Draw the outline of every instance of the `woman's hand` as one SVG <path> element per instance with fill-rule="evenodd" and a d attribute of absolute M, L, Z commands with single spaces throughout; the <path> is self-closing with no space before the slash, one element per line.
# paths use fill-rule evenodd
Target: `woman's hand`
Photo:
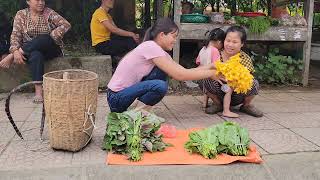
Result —
<path fill-rule="evenodd" d="M 220 74 L 219 75 L 213 74 L 215 75 L 211 77 L 211 79 L 216 81 L 220 83 L 222 86 L 223 82 L 221 81 L 225 81 L 226 82 L 225 78 L 223 78 L 225 77 Z"/>
<path fill-rule="evenodd" d="M 25 61 L 26 59 L 23 55 L 19 50 L 15 50 L 17 51 L 14 51 L 13 56 L 14 54 L 14 63 L 17 64 L 25 64 Z"/>
<path fill-rule="evenodd" d="M 211 64 L 207 65 L 201 65 L 197 67 L 197 69 L 202 70 L 216 70 L 216 68 L 214 64 Z"/>
<path fill-rule="evenodd" d="M 207 65 L 208 69 L 212 69 L 216 70 L 215 64 L 211 63 L 212 64 Z"/>
<path fill-rule="evenodd" d="M 138 42 L 139 44 L 140 39 L 139 34 L 136 34 L 132 32 L 131 36 L 137 44 Z"/>

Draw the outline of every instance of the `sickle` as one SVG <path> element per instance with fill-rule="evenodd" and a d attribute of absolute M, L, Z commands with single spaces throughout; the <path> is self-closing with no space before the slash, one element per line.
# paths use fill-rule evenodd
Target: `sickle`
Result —
<path fill-rule="evenodd" d="M 40 84 L 43 82 L 41 81 L 32 81 L 30 82 L 29 82 L 22 84 L 18 86 L 12 90 L 10 92 L 7 98 L 6 99 L 5 107 L 5 111 L 10 122 L 18 136 L 22 139 L 24 139 L 21 133 L 15 123 L 11 115 L 10 108 L 10 99 L 12 94 L 27 86 L 36 84 Z M 44 117 L 42 117 L 41 123 L 41 127 L 42 125 L 42 121 L 44 121 Z M 42 116 L 44 115 L 44 109 L 43 110 Z M 40 131 L 40 132 L 42 136 L 41 128 Z M 43 107 L 44 108 L 44 105 Z"/>

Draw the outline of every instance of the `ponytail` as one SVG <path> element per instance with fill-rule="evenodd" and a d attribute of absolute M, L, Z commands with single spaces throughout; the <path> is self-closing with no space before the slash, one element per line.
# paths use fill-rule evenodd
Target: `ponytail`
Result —
<path fill-rule="evenodd" d="M 154 38 L 152 34 L 152 27 L 149 27 L 146 32 L 144 37 L 143 42 L 146 41 L 153 40 Z"/>
<path fill-rule="evenodd" d="M 207 31 L 205 34 L 206 37 L 209 32 L 208 38 L 207 38 L 204 43 L 205 47 L 209 47 L 208 46 L 211 40 L 212 41 L 219 41 L 224 42 L 225 37 L 225 33 L 222 29 L 218 28 L 216 28 L 210 31 Z"/>

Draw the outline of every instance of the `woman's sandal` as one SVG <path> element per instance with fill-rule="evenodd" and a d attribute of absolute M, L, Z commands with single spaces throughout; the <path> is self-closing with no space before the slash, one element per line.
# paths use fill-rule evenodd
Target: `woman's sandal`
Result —
<path fill-rule="evenodd" d="M 217 105 L 213 103 L 212 105 L 207 107 L 206 109 L 205 107 L 205 113 L 208 114 L 215 114 L 219 112 L 223 111 L 223 109 L 222 105 Z"/>
<path fill-rule="evenodd" d="M 262 112 L 258 109 L 255 107 L 251 105 L 245 106 L 242 105 L 239 110 L 239 111 L 255 117 L 261 117 L 263 116 L 263 112 Z"/>
<path fill-rule="evenodd" d="M 225 114 L 223 112 L 218 114 L 218 115 L 222 117 L 229 118 L 239 118 L 239 114 L 238 114 L 231 112 L 234 114 L 231 115 L 230 113 L 229 115 Z"/>

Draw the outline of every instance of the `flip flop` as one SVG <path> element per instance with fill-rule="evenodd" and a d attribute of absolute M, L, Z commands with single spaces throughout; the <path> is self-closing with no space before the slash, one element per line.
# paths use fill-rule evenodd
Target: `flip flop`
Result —
<path fill-rule="evenodd" d="M 263 112 L 262 112 L 258 109 L 255 107 L 251 105 L 247 106 L 244 106 L 242 105 L 239 110 L 239 111 L 255 117 L 261 117 L 263 116 Z"/>
<path fill-rule="evenodd" d="M 207 107 L 206 109 L 205 107 L 205 113 L 208 114 L 215 114 L 222 111 L 223 109 L 222 105 L 220 105 L 212 104 L 212 105 Z"/>
<path fill-rule="evenodd" d="M 240 117 L 232 117 L 223 115 L 223 113 L 221 112 L 216 114 L 220 116 L 220 117 L 229 118 L 235 119 Z"/>

